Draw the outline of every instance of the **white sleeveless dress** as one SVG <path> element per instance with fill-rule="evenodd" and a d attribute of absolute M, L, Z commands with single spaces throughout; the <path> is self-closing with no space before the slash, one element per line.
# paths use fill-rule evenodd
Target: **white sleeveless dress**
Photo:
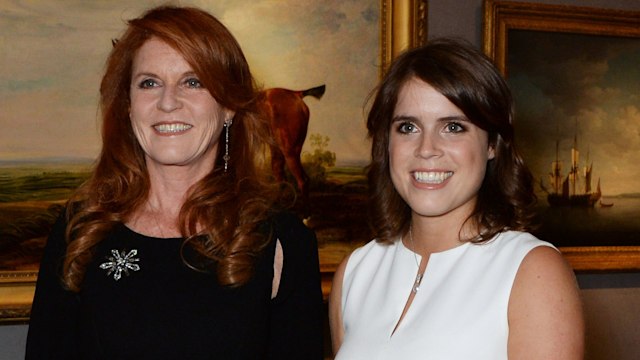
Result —
<path fill-rule="evenodd" d="M 508 318 L 507 311 L 511 288 L 518 269 L 523 259 L 530 250 L 538 246 L 553 246 L 528 233 L 508 231 L 499 234 L 488 243 L 481 245 L 465 243 L 455 248 L 431 255 L 420 288 L 400 325 L 393 333 L 411 291 L 417 272 L 417 267 L 413 252 L 406 248 L 399 239 L 389 246 L 372 241 L 352 253 L 345 269 L 342 291 L 342 308 L 344 331 L 344 340 L 335 360 L 382 359 L 405 360 L 414 359 L 473 360 L 492 360 L 507 359 Z"/>

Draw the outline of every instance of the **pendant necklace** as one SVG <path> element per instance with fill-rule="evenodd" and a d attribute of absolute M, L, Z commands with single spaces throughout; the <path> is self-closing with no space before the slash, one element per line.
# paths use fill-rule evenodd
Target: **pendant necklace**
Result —
<path fill-rule="evenodd" d="M 415 246 L 412 234 L 412 227 L 410 223 L 409 232 L 409 237 L 411 245 L 413 249 L 413 253 L 414 259 L 418 269 L 418 273 L 417 273 L 412 289 L 412 291 L 415 295 L 419 291 L 421 282 L 423 278 L 424 274 L 424 272 L 420 273 L 420 263 L 418 262 L 416 253 L 417 249 Z"/>

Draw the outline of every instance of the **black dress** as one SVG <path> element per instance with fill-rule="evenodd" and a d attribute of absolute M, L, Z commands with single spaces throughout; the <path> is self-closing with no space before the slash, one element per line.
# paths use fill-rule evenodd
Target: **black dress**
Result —
<path fill-rule="evenodd" d="M 81 292 L 75 293 L 64 290 L 60 282 L 60 268 L 65 249 L 63 238 L 65 223 L 58 220 L 48 240 L 37 283 L 27 341 L 26 359 L 322 359 L 322 327 L 323 311 L 316 238 L 294 215 L 282 213 L 271 221 L 283 248 L 284 261 L 278 295 L 271 299 L 275 237 L 259 259 L 253 279 L 243 287 L 233 288 L 218 285 L 214 275 L 195 271 L 185 265 L 181 257 L 181 239 L 162 239 L 143 236 L 122 225 L 117 226 L 97 247 L 92 262 L 88 265 Z"/>

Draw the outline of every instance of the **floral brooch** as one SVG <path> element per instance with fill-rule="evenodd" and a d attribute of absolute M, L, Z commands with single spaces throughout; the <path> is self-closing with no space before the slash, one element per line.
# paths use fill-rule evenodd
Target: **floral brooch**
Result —
<path fill-rule="evenodd" d="M 139 271 L 140 267 L 137 263 L 140 259 L 135 257 L 137 254 L 137 249 L 133 249 L 127 253 L 125 250 L 119 251 L 113 248 L 111 251 L 112 256 L 107 257 L 108 261 L 103 263 L 98 266 L 102 269 L 107 270 L 107 276 L 113 275 L 114 280 L 117 281 L 121 279 L 123 273 L 128 276 L 130 271 Z"/>

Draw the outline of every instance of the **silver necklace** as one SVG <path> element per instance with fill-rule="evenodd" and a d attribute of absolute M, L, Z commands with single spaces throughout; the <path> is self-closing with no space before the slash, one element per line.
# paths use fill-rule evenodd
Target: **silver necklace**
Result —
<path fill-rule="evenodd" d="M 423 278 L 424 274 L 424 272 L 420 273 L 420 264 L 418 261 L 416 254 L 417 249 L 415 246 L 412 234 L 412 227 L 410 223 L 409 232 L 409 237 L 411 245 L 413 249 L 413 254 L 416 265 L 418 269 L 418 273 L 417 274 L 412 288 L 412 292 L 415 294 L 419 291 L 421 282 Z"/>

